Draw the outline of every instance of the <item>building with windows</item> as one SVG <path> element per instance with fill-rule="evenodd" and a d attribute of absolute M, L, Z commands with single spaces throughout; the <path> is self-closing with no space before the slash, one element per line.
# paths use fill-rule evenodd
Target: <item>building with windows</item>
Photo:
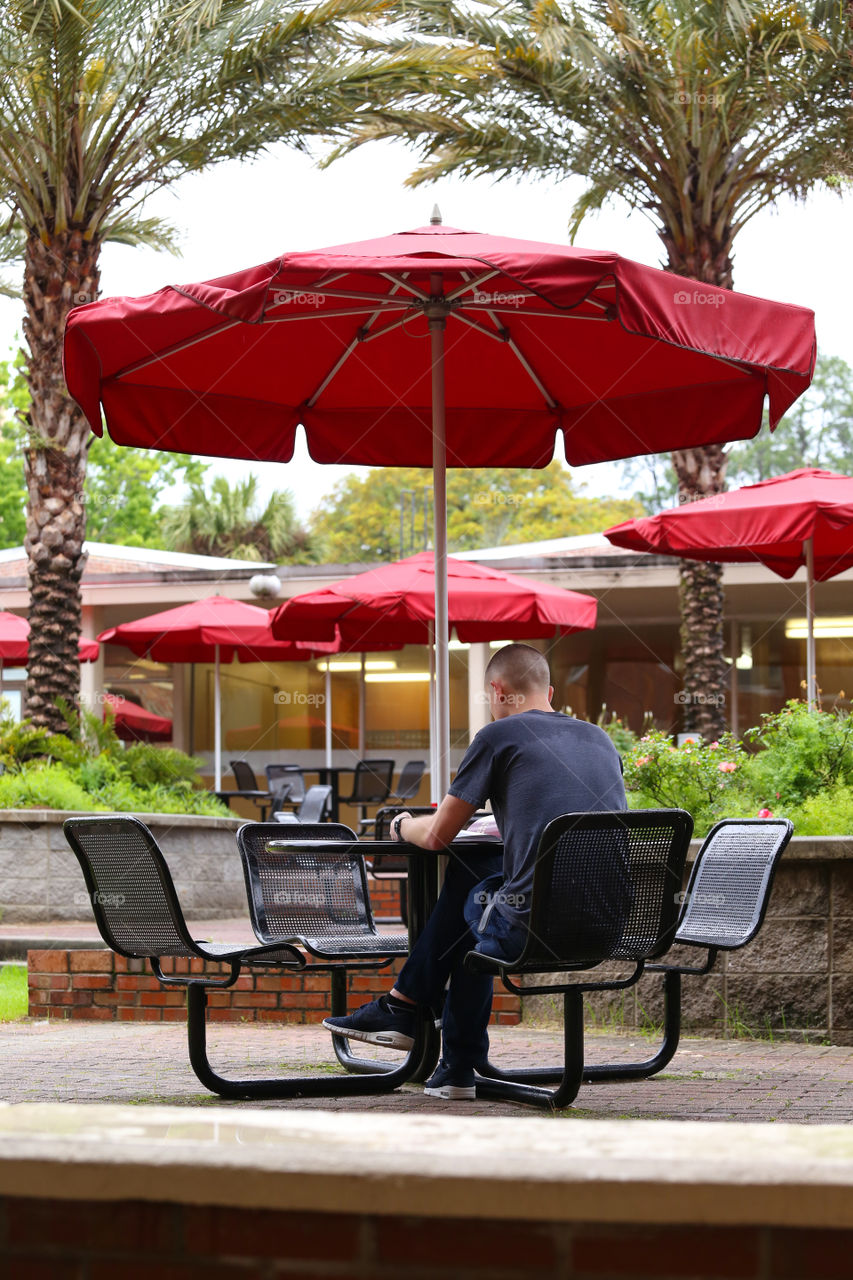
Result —
<path fill-rule="evenodd" d="M 638 731 L 650 716 L 658 726 L 675 733 L 682 727 L 677 560 L 616 549 L 598 534 L 465 553 L 469 559 L 596 596 L 600 604 L 596 630 L 538 643 L 549 655 L 555 686 L 555 704 L 589 720 L 614 713 Z M 92 638 L 108 627 L 216 593 L 271 606 L 290 595 L 315 589 L 367 566 L 275 566 L 90 542 L 82 585 L 84 634 Z M 757 563 L 724 567 L 725 613 L 731 676 L 726 720 L 738 734 L 800 693 L 805 676 L 804 570 L 787 583 Z M 412 645 L 400 651 L 330 658 L 333 742 L 337 763 L 347 763 L 356 754 L 393 755 L 398 764 L 426 755 L 429 739 L 429 658 L 424 648 Z M 233 663 L 222 671 L 224 760 L 237 755 L 257 767 L 298 757 L 307 766 L 323 761 L 326 674 L 322 662 Z M 213 665 L 163 664 L 137 658 L 118 646 L 103 646 L 98 662 L 81 667 L 82 697 L 94 708 L 105 691 L 118 693 L 173 721 L 173 744 L 202 757 L 213 770 Z M 818 676 L 824 705 L 848 706 L 853 682 L 853 570 L 816 586 Z M 489 645 L 467 646 L 451 641 L 451 721 L 454 765 L 486 713 L 479 693 Z M 28 607 L 26 561 L 22 547 L 0 552 L 0 608 L 25 614 Z M 23 712 L 24 669 L 3 671 L 3 693 L 16 713 Z M 279 578 L 278 596 L 256 598 L 250 584 L 259 572 Z"/>

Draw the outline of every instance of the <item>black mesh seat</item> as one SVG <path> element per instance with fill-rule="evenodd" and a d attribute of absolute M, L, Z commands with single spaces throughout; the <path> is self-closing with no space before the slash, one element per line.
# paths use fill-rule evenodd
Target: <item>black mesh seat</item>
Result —
<path fill-rule="evenodd" d="M 423 1018 L 418 1022 L 413 1047 L 396 1069 L 374 1068 L 371 1076 L 330 1078 L 324 1073 L 315 1076 L 238 1080 L 222 1078 L 209 1063 L 206 1046 L 207 988 L 232 986 L 244 965 L 268 965 L 304 971 L 306 960 L 300 949 L 283 941 L 251 946 L 200 942 L 193 939 L 186 924 L 166 861 L 150 830 L 140 820 L 127 814 L 68 819 L 62 829 L 83 870 L 98 927 L 106 944 L 121 955 L 148 960 L 161 983 L 186 986 L 188 1047 L 191 1066 L 204 1086 L 221 1096 L 238 1099 L 317 1097 L 386 1092 L 408 1079 L 419 1068 L 429 1033 Z M 232 973 L 226 978 L 212 978 L 195 973 L 164 975 L 159 962 L 163 956 L 179 956 L 229 963 Z M 306 829 L 317 842 L 330 834 L 338 840 L 356 838 L 348 828 L 325 825 Z M 267 829 L 280 835 L 282 827 L 267 823 Z"/>
<path fill-rule="evenodd" d="M 241 965 L 263 963 L 304 968 L 304 959 L 295 948 L 208 943 L 191 938 L 167 863 L 151 831 L 142 821 L 130 815 L 105 816 L 67 819 L 62 830 L 79 862 L 85 878 L 99 933 L 114 952 L 128 957 L 148 959 L 160 982 L 183 985 L 198 982 L 216 986 L 230 986 L 239 975 Z M 165 955 L 231 962 L 232 972 L 228 980 L 163 975 L 158 960 Z"/>
<path fill-rule="evenodd" d="M 268 789 L 276 798 L 271 812 L 276 812 L 283 803 L 295 808 L 305 799 L 306 791 L 304 772 L 300 766 L 293 764 L 272 764 L 265 767 L 265 772 Z"/>
<path fill-rule="evenodd" d="M 681 975 L 709 973 L 719 952 L 740 949 L 754 939 L 764 921 L 777 865 L 793 834 L 793 826 L 787 819 L 728 819 L 715 824 L 703 843 L 693 866 L 687 890 L 679 896 L 681 907 L 673 943 L 706 950 L 704 962 L 697 965 L 666 963 L 648 965 L 648 970 L 664 974 L 664 1035 L 660 1050 L 651 1058 L 641 1063 L 591 1064 L 583 1070 L 586 1080 L 630 1080 L 646 1078 L 670 1063 L 679 1043 L 681 1015 Z"/>
<path fill-rule="evenodd" d="M 216 796 L 230 806 L 231 799 L 240 798 L 250 800 L 260 809 L 262 821 L 266 816 L 267 810 L 275 804 L 277 797 L 272 791 L 260 789 L 254 771 L 247 761 L 239 760 L 230 760 L 229 764 L 236 782 L 236 789 L 229 791 L 215 791 Z"/>
<path fill-rule="evenodd" d="M 318 824 L 323 834 L 318 838 L 316 828 L 252 822 L 239 828 L 237 840 L 246 880 L 252 924 L 258 940 L 267 944 L 283 941 L 300 945 L 320 960 L 356 960 L 371 957 L 390 959 L 408 954 L 409 934 L 379 934 L 373 920 L 367 888 L 363 848 L 349 829 L 338 824 Z M 275 849 L 268 848 L 272 840 L 279 846 Z"/>
<path fill-rule="evenodd" d="M 382 805 L 389 795 L 395 761 L 391 759 L 371 759 L 358 761 L 355 767 L 351 795 L 340 797 L 340 803 L 345 803 L 361 809 L 359 831 L 368 824 L 367 813 L 367 805 Z"/>
<path fill-rule="evenodd" d="M 566 1106 L 576 1097 L 583 1075 L 583 991 L 626 988 L 637 982 L 647 962 L 667 951 L 675 933 L 680 885 L 693 825 L 689 813 L 676 809 L 564 815 L 549 823 L 542 835 L 534 871 L 529 926 L 523 950 L 515 960 L 503 961 L 471 951 L 464 962 L 472 971 L 499 974 L 507 988 L 519 994 L 547 992 L 563 994 L 565 1055 L 556 1091 L 540 1088 L 543 1072 L 503 1072 L 487 1062 L 478 1065 L 477 1096 L 500 1098 L 548 1107 Z M 570 978 L 571 972 L 592 970 L 606 961 L 622 961 L 633 967 L 627 977 Z M 519 987 L 509 975 L 543 974 L 553 975 L 546 985 Z"/>

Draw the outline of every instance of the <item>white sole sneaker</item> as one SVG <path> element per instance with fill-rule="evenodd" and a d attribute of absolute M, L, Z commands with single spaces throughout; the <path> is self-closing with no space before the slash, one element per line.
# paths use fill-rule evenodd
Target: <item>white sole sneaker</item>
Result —
<path fill-rule="evenodd" d="M 352 1029 L 345 1029 L 331 1024 L 324 1020 L 322 1026 L 333 1034 L 346 1037 L 350 1039 L 378 1045 L 382 1047 L 403 1051 L 408 1051 L 413 1047 L 414 1038 L 399 1032 L 387 1031 L 368 1032 Z"/>
<path fill-rule="evenodd" d="M 435 1087 L 425 1087 L 423 1092 L 426 1096 L 451 1100 L 476 1100 L 476 1086 L 457 1086 L 448 1084 Z"/>

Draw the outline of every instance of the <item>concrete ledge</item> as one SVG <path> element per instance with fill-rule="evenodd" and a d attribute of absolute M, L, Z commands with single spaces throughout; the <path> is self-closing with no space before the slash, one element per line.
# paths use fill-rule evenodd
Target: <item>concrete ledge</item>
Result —
<path fill-rule="evenodd" d="M 256 1109 L 7 1104 L 0 1106 L 0 1195 L 71 1201 L 141 1201 L 309 1212 L 480 1219 L 510 1217 L 517 1222 L 850 1228 L 853 1223 L 853 1133 L 850 1128 L 628 1121 L 562 1121 L 529 1115 L 496 1120 L 301 1111 L 297 1114 Z"/>

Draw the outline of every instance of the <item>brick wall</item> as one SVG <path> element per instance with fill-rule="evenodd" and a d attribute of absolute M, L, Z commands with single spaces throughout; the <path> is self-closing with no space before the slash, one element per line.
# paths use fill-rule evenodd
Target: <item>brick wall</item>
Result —
<path fill-rule="evenodd" d="M 109 1280 L 147 1280 L 156 1275 L 176 1280 L 269 1280 L 273 1277 L 358 1280 L 500 1280 L 647 1280 L 664 1276 L 674 1280 L 782 1280 L 847 1280 L 853 1248 L 853 1231 L 746 1226 L 531 1223 L 501 1215 L 473 1220 L 244 1209 L 133 1201 L 60 1200 L 10 1197 L 0 1200 L 0 1252 L 5 1280 Z"/>
<path fill-rule="evenodd" d="M 186 1000 L 185 987 L 164 987 L 155 977 L 146 961 L 129 959 L 104 950 L 45 950 L 28 952 L 29 1016 L 39 1018 L 139 1021 L 184 1021 Z M 320 1022 L 329 1012 L 330 974 L 306 971 L 295 973 L 258 968 L 243 970 L 233 987 L 208 992 L 208 1017 L 213 1021 Z M 388 991 L 392 974 L 398 973 L 403 961 L 397 960 L 385 970 L 348 973 L 349 1008 L 354 1008 Z M 217 976 L 228 974 L 228 966 L 206 963 L 197 959 L 163 958 L 163 973 L 204 973 Z M 496 985 L 492 1021 L 511 1025 L 519 1021 L 519 1003 L 516 997 Z"/>

